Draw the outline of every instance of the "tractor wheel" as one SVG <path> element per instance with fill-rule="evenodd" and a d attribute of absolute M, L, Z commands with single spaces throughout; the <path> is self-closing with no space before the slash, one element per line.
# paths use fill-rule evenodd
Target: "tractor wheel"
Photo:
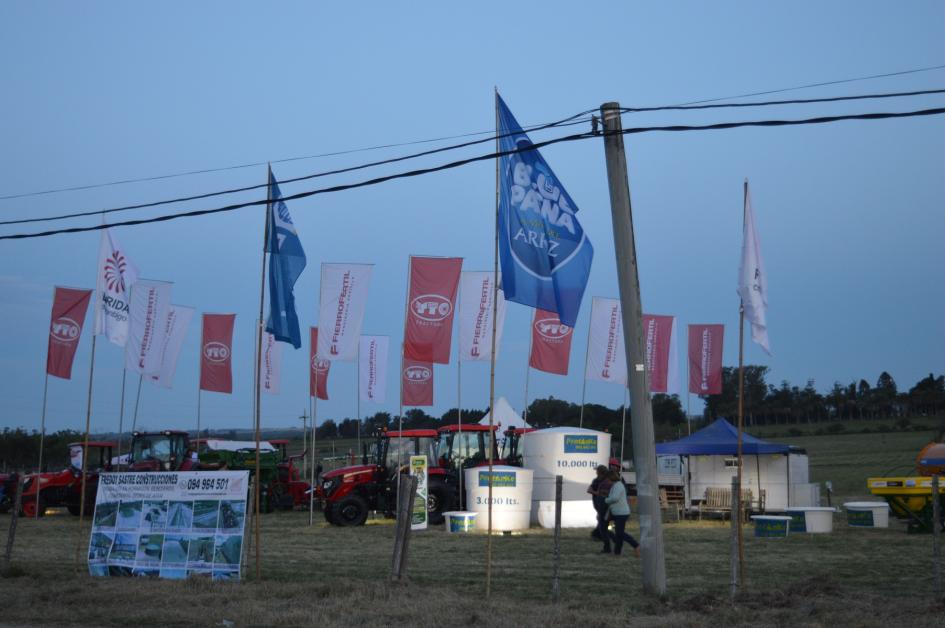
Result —
<path fill-rule="evenodd" d="M 35 496 L 30 496 L 22 500 L 21 505 L 21 516 L 28 518 L 32 518 L 36 516 L 37 512 L 37 500 Z M 40 494 L 38 502 L 38 513 L 40 517 L 44 516 L 46 507 L 46 501 Z"/>
<path fill-rule="evenodd" d="M 288 493 L 287 485 L 282 482 L 276 482 L 270 485 L 269 492 L 269 498 L 275 509 L 282 510 L 292 510 L 294 506 L 294 500 Z"/>
<path fill-rule="evenodd" d="M 439 525 L 443 523 L 444 519 L 443 513 L 449 509 L 449 499 L 448 492 L 445 486 L 441 485 L 433 485 L 430 489 L 427 497 L 428 513 L 428 521 L 430 525 Z"/>
<path fill-rule="evenodd" d="M 363 525 L 366 520 L 368 513 L 368 506 L 366 502 L 362 497 L 353 494 L 345 497 L 333 506 L 333 515 L 334 523 L 343 527 Z"/>
<path fill-rule="evenodd" d="M 333 514 L 333 504 L 326 504 L 324 508 L 324 515 L 326 520 L 329 524 L 336 525 Z"/>

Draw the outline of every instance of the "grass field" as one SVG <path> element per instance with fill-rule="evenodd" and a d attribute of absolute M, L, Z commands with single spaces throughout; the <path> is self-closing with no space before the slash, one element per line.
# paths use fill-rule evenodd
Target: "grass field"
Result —
<path fill-rule="evenodd" d="M 486 537 L 449 535 L 437 528 L 413 535 L 406 584 L 388 583 L 394 527 L 385 521 L 354 529 L 328 528 L 319 514 L 316 527 L 308 527 L 308 513 L 277 513 L 262 518 L 263 583 L 252 582 L 254 564 L 244 565 L 244 584 L 91 578 L 73 564 L 77 543 L 85 553 L 89 540 L 74 518 L 64 514 L 20 522 L 12 567 L 0 579 L 0 624 L 138 626 L 236 625 L 409 626 L 483 625 L 488 626 L 582 625 L 784 625 L 941 626 L 945 605 L 932 601 L 931 537 L 907 534 L 899 524 L 887 530 L 849 529 L 838 520 L 834 534 L 819 536 L 798 535 L 783 539 L 755 539 L 746 526 L 747 591 L 732 604 L 728 598 L 729 525 L 716 522 L 665 524 L 668 595 L 660 601 L 641 593 L 639 559 L 598 554 L 586 531 L 565 531 L 562 541 L 560 605 L 551 605 L 552 534 L 540 529 L 515 537 L 494 537 L 493 596 L 487 601 L 483 594 Z M 798 438 L 793 444 L 808 447 L 815 481 L 830 479 L 845 498 L 864 494 L 864 477 L 910 461 L 927 434 L 888 434 Z M 7 516 L 0 521 L 4 533 Z"/>

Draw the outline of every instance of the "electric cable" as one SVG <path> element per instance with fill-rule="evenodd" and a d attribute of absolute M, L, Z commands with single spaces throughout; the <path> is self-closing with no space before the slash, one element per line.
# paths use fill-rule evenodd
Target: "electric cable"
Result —
<path fill-rule="evenodd" d="M 719 130 L 748 127 L 771 127 L 822 124 L 850 120 L 875 120 L 930 116 L 945 114 L 945 108 L 931 108 L 917 111 L 837 115 L 795 120 L 765 120 L 718 123 L 705 125 L 676 125 L 630 128 L 621 130 L 618 134 L 625 135 L 653 132 L 675 132 Z M 396 173 L 350 184 L 343 184 L 284 196 L 280 200 L 284 202 L 324 194 L 371 186 L 397 179 L 409 178 L 460 167 L 473 163 L 529 151 L 564 142 L 576 141 L 614 134 L 614 132 L 596 132 L 590 131 L 551 139 L 506 151 L 499 151 L 455 161 L 437 166 Z M 140 225 L 232 211 L 240 208 L 269 204 L 269 200 L 264 199 L 209 209 L 196 210 L 141 219 L 133 219 L 115 223 L 51 230 L 43 232 L 2 235 L 0 240 L 10 240 L 29 239 L 71 233 L 78 233 L 101 230 L 111 227 Z"/>

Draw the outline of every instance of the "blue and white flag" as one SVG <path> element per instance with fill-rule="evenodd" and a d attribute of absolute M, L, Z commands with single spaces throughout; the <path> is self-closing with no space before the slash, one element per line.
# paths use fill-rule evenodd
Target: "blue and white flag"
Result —
<path fill-rule="evenodd" d="M 269 277 L 270 311 L 265 330 L 272 334 L 277 341 L 291 343 L 297 350 L 301 345 L 301 334 L 295 304 L 293 291 L 295 283 L 306 265 L 306 257 L 299 238 L 285 203 L 281 199 L 281 193 L 270 168 L 269 174 L 270 196 L 271 201 L 268 206 L 269 220 L 269 235 L 266 245 L 266 252 L 270 253 L 269 264 Z"/>
<path fill-rule="evenodd" d="M 502 271 L 502 287 L 506 300 L 557 313 L 561 322 L 574 328 L 588 278 L 593 257 L 593 249 L 576 216 L 578 208 L 537 150 L 533 150 L 500 157 L 499 249 Z M 532 143 L 497 93 L 499 147 L 502 152 L 530 147 Z"/>

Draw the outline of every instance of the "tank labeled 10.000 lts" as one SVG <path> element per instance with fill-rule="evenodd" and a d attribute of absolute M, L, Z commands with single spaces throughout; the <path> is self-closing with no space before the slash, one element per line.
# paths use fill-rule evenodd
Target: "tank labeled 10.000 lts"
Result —
<path fill-rule="evenodd" d="M 534 471 L 533 505 L 532 520 L 539 521 L 540 502 L 553 502 L 555 498 L 555 475 L 563 476 L 562 499 L 564 503 L 562 526 L 567 527 L 595 526 L 596 516 L 587 488 L 596 477 L 596 467 L 600 465 L 607 466 L 611 447 L 611 434 L 590 429 L 559 427 L 534 431 L 521 435 L 521 447 L 523 466 Z M 565 517 L 564 512 L 571 513 Z"/>
<path fill-rule="evenodd" d="M 492 530 L 497 531 L 511 531 L 529 529 L 533 482 L 533 474 L 531 470 L 508 466 L 494 466 L 492 473 Z M 475 467 L 465 470 L 465 481 L 468 511 L 477 512 L 476 528 L 479 532 L 488 530 L 489 474 L 488 467 Z"/>

